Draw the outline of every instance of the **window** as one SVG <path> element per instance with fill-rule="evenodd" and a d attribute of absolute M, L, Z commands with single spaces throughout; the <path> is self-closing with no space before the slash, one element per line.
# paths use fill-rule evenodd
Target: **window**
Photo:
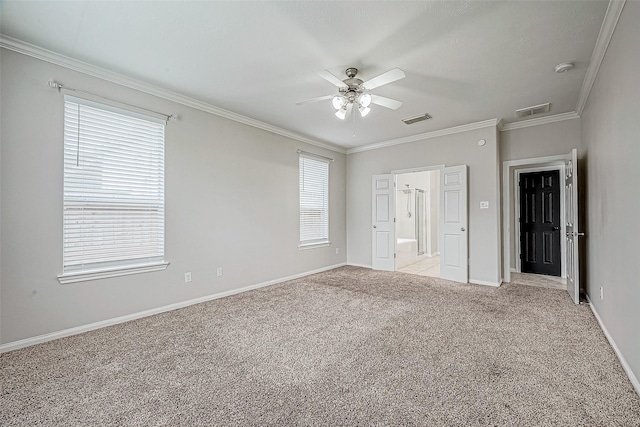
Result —
<path fill-rule="evenodd" d="M 299 177 L 300 213 L 300 247 L 328 244 L 329 213 L 328 202 L 329 162 L 302 154 L 299 155 Z"/>
<path fill-rule="evenodd" d="M 65 96 L 64 129 L 63 257 L 63 275 L 58 278 L 63 283 L 165 268 L 164 255 L 164 120 L 70 96 Z M 100 275 L 105 271 L 114 273 Z"/>

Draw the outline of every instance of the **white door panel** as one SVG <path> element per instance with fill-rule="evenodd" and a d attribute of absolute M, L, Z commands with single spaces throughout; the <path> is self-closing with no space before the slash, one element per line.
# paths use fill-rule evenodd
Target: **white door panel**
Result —
<path fill-rule="evenodd" d="M 467 187 L 467 169 L 466 165 L 457 166 L 444 168 L 441 173 L 441 201 L 442 211 L 440 233 L 442 245 L 441 256 L 441 278 L 464 283 L 468 283 L 468 236 Z"/>
<path fill-rule="evenodd" d="M 372 178 L 372 268 L 376 270 L 395 271 L 395 233 L 394 214 L 395 206 L 394 175 L 390 174 L 374 175 Z"/>
<path fill-rule="evenodd" d="M 584 234 L 579 232 L 578 203 L 578 189 L 577 150 L 573 149 L 571 153 L 571 159 L 566 163 L 565 174 L 565 198 L 566 202 L 565 211 L 566 249 L 565 257 L 567 281 L 567 291 L 575 304 L 579 304 L 580 293 L 579 268 L 579 246 L 578 237 Z"/>
<path fill-rule="evenodd" d="M 449 234 L 445 234 L 444 237 L 445 259 L 445 263 L 446 267 L 451 267 L 460 268 L 460 235 L 457 234 L 453 235 Z"/>

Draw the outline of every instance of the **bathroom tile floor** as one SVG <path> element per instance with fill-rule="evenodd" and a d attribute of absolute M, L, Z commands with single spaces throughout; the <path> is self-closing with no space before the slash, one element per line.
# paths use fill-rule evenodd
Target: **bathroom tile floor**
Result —
<path fill-rule="evenodd" d="M 419 275 L 423 276 L 434 277 L 440 277 L 440 256 L 429 257 L 426 255 L 420 255 L 415 263 L 406 266 L 398 270 L 398 271 L 406 273 Z"/>

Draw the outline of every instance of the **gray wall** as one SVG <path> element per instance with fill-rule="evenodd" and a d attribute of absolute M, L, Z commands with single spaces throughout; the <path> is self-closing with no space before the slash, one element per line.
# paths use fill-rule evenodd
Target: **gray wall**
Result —
<path fill-rule="evenodd" d="M 346 262 L 345 185 L 345 155 L 312 146 L 136 91 L 6 50 L 0 50 L 2 82 L 1 163 L 1 264 L 1 312 L 2 344 L 39 335 L 317 269 Z M 147 109 L 180 115 L 181 121 L 169 123 L 166 129 L 166 258 L 171 265 L 164 271 L 63 285 L 55 279 L 62 269 L 63 96 L 46 85 L 51 77 L 68 86 L 86 90 Z M 330 247 L 298 250 L 298 148 L 336 158 L 330 167 Z M 189 270 L 193 275 L 193 283 L 185 284 L 183 274 Z M 216 267 L 224 267 L 224 277 L 216 278 Z"/>
<path fill-rule="evenodd" d="M 580 118 L 568 120 L 506 131 L 501 132 L 500 139 L 500 162 L 523 159 L 567 154 L 574 148 L 579 148 L 581 139 L 580 128 Z"/>
<path fill-rule="evenodd" d="M 640 68 L 640 50 L 637 45 L 640 40 L 640 3 L 627 1 L 625 5 L 603 62 L 581 118 L 583 146 L 582 156 L 585 163 L 587 204 L 585 225 L 587 253 L 586 278 L 587 292 L 595 308 L 636 377 L 640 379 L 640 311 L 638 307 L 640 300 L 640 224 L 638 217 L 640 210 L 640 168 L 638 164 L 640 157 L 640 86 L 637 81 Z M 600 300 L 599 289 L 602 285 L 604 289 L 604 299 Z"/>
<path fill-rule="evenodd" d="M 580 118 L 506 131 L 500 133 L 500 162 L 559 155 L 567 155 L 573 148 L 580 149 L 581 143 Z M 509 195 L 511 212 L 510 238 L 510 268 L 515 268 L 516 262 L 515 250 L 516 246 L 514 229 L 516 225 L 514 190 L 514 177 L 512 172 L 509 177 L 511 191 Z"/>
<path fill-rule="evenodd" d="M 469 273 L 470 280 L 498 283 L 501 277 L 500 270 L 500 247 L 498 179 L 498 154 L 496 128 L 493 126 L 462 133 L 372 150 L 347 155 L 347 211 L 348 263 L 358 265 L 371 266 L 371 256 L 372 252 L 371 239 L 372 221 L 371 214 L 371 176 L 398 170 L 438 165 L 443 164 L 449 166 L 468 164 L 469 198 L 469 254 L 470 258 Z M 490 209 L 479 210 L 480 201 L 489 201 Z M 488 142 L 482 148 L 476 144 L 479 139 L 484 139 Z"/>

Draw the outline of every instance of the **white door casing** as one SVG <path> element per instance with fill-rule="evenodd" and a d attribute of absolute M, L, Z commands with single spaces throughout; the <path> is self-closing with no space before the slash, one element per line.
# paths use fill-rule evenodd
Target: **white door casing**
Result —
<path fill-rule="evenodd" d="M 372 175 L 372 268 L 376 270 L 395 271 L 395 175 L 391 174 Z"/>
<path fill-rule="evenodd" d="M 440 262 L 441 278 L 464 283 L 468 283 L 468 222 L 467 199 L 467 165 L 448 167 L 441 170 L 441 200 L 440 235 L 440 248 L 441 258 Z"/>
<path fill-rule="evenodd" d="M 565 258 L 567 282 L 567 291 L 575 304 L 579 304 L 580 293 L 579 268 L 579 246 L 578 237 L 585 234 L 578 231 L 579 227 L 578 191 L 577 150 L 573 149 L 570 155 L 571 159 L 567 161 L 565 171 L 565 215 L 566 247 Z"/>

